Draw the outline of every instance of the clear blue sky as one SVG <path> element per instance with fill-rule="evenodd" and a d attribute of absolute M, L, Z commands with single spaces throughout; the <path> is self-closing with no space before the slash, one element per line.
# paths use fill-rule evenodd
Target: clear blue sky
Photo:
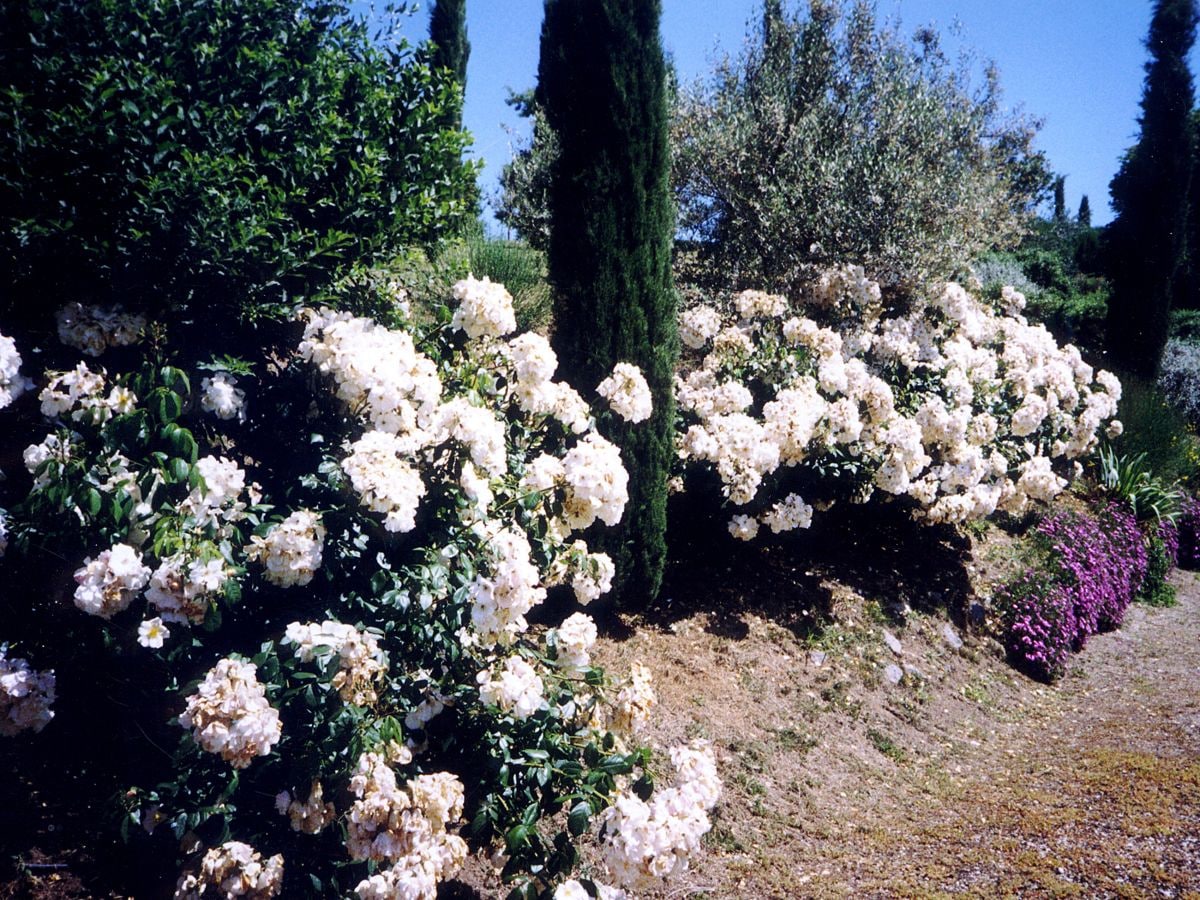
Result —
<path fill-rule="evenodd" d="M 1066 175 L 1067 208 L 1075 210 L 1083 193 L 1089 194 L 1095 225 L 1109 221 L 1108 186 L 1122 152 L 1134 141 L 1146 53 L 1143 44 L 1150 18 L 1151 0 L 877 0 L 880 17 L 898 18 L 905 34 L 925 25 L 935 25 L 950 50 L 965 46 L 998 65 L 1006 103 L 1045 120 L 1038 141 L 1056 171 Z M 472 153 L 487 163 L 480 183 L 487 197 L 495 193 L 498 171 L 511 154 L 512 139 L 503 126 L 521 127 L 520 121 L 504 103 L 507 88 L 521 90 L 535 83 L 543 0 L 468 0 L 468 31 L 471 44 L 464 123 L 476 138 Z M 663 40 L 684 82 L 706 75 L 719 51 L 737 52 L 758 0 L 663 0 Z M 426 2 L 403 29 L 411 40 L 424 40 L 428 16 Z"/>

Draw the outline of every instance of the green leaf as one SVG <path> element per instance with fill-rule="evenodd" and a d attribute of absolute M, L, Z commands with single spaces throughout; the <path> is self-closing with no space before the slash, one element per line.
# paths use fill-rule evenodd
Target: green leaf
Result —
<path fill-rule="evenodd" d="M 568 816 L 568 829 L 571 835 L 578 836 L 587 831 L 591 816 L 591 806 L 585 801 L 579 801 L 571 810 Z"/>
<path fill-rule="evenodd" d="M 181 483 L 186 483 L 191 475 L 191 466 L 186 460 L 178 458 L 172 458 L 168 465 L 168 470 L 175 481 Z"/>
<path fill-rule="evenodd" d="M 95 488 L 89 487 L 84 493 L 82 502 L 80 504 L 81 508 L 91 517 L 95 517 L 100 512 L 102 505 L 102 499 L 100 494 Z"/>
<path fill-rule="evenodd" d="M 522 849 L 528 842 L 530 828 L 523 824 L 516 826 L 508 831 L 505 836 L 506 847 L 510 853 Z"/>
<path fill-rule="evenodd" d="M 180 415 L 182 411 L 182 399 L 179 395 L 172 391 L 160 388 L 154 391 L 149 400 L 148 404 L 152 414 L 162 422 L 168 424 L 174 422 Z"/>

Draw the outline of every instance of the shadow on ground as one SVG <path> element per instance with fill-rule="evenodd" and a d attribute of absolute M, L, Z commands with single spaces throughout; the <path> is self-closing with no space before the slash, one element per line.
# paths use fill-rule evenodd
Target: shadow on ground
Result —
<path fill-rule="evenodd" d="M 736 640 L 748 634 L 748 614 L 772 621 L 803 640 L 817 635 L 830 620 L 836 584 L 879 602 L 885 614 L 900 621 L 909 610 L 943 611 L 961 625 L 974 595 L 967 568 L 970 558 L 970 541 L 958 528 L 917 523 L 899 505 L 857 506 L 844 504 L 818 514 L 809 530 L 773 536 L 765 527 L 753 542 L 735 541 L 720 522 L 704 521 L 682 506 L 673 511 L 671 555 L 660 599 L 641 615 L 641 624 L 663 628 L 701 611 L 707 614 L 707 631 Z M 619 626 L 611 636 L 622 637 Z"/>

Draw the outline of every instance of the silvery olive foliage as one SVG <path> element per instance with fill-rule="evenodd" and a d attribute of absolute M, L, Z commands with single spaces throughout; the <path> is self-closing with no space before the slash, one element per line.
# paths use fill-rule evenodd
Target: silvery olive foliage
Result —
<path fill-rule="evenodd" d="M 699 244 L 696 280 L 720 278 L 722 287 L 784 290 L 805 279 L 805 266 L 855 262 L 886 287 L 947 277 L 991 247 L 1012 243 L 1020 234 L 1032 203 L 1047 184 L 1044 162 L 1031 145 L 1038 124 L 1002 108 L 997 72 L 989 66 L 975 85 L 970 59 L 949 59 L 933 30 L 923 29 L 908 41 L 893 26 L 880 23 L 872 3 L 816 0 L 787 9 L 777 0 L 764 5 L 761 27 L 752 30 L 740 52 L 720 60 L 711 76 L 679 88 L 673 124 L 674 180 L 683 232 Z"/>

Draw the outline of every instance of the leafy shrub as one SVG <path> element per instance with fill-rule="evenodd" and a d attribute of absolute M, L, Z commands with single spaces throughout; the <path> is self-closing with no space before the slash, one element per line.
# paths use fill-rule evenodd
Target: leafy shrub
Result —
<path fill-rule="evenodd" d="M 1105 323 L 1109 295 L 1106 288 L 1083 293 L 1073 291 L 1063 294 L 1048 290 L 1039 292 L 1031 299 L 1027 311 L 1029 317 L 1041 322 L 1061 341 L 1074 343 L 1082 347 L 1095 351 L 1103 346 Z"/>
<path fill-rule="evenodd" d="M 1173 339 L 1168 341 L 1163 356 L 1157 386 L 1169 403 L 1184 416 L 1193 428 L 1200 426 L 1200 345 L 1189 341 Z"/>
<path fill-rule="evenodd" d="M 1019 262 L 1013 255 L 1005 253 L 991 253 L 984 256 L 971 265 L 971 269 L 985 292 L 998 292 L 1007 285 L 1020 292 L 1030 301 L 1035 301 L 1043 288 L 1029 278 Z"/>
<path fill-rule="evenodd" d="M 678 379 L 679 453 L 685 467 L 717 473 L 727 503 L 744 509 L 728 526 L 735 537 L 750 540 L 763 524 L 777 531 L 809 526 L 815 504 L 844 500 L 905 499 L 920 517 L 933 522 L 965 522 L 1002 510 L 1020 514 L 1031 502 L 1053 499 L 1068 483 L 1053 468 L 1090 453 L 1104 424 L 1115 412 L 1121 386 L 1115 377 L 1085 364 L 1074 347 L 1058 347 L 1048 332 L 1013 315 L 1020 301 L 1011 289 L 985 300 L 954 283 L 933 285 L 904 304 L 886 304 L 880 286 L 866 278 L 861 268 L 848 266 L 824 272 L 805 287 L 799 303 L 755 290 L 694 304 L 680 315 L 680 336 L 693 352 L 692 369 Z"/>
<path fill-rule="evenodd" d="M 1180 512 L 1183 495 L 1179 488 L 1154 476 L 1147 466 L 1145 453 L 1134 455 L 1119 455 L 1109 446 L 1102 446 L 1098 451 L 1100 486 L 1107 492 L 1127 504 L 1139 522 L 1174 522 Z"/>
<path fill-rule="evenodd" d="M 1029 571 L 997 590 L 994 600 L 1001 615 L 1003 640 L 1012 663 L 1037 679 L 1049 681 L 1061 676 L 1071 653 L 1080 649 L 1091 635 L 1120 626 L 1127 608 L 1141 590 L 1149 568 L 1147 543 L 1132 511 L 1118 504 L 1106 503 L 1093 514 L 1058 511 L 1046 517 L 1035 530 L 1041 558 Z"/>
<path fill-rule="evenodd" d="M 1072 291 L 1071 273 L 1068 268 L 1068 264 L 1059 253 L 1045 247 L 1035 247 L 1025 250 L 1020 255 L 1021 265 L 1028 278 L 1045 290 L 1062 295 L 1070 295 Z"/>
<path fill-rule="evenodd" d="M 1177 563 L 1180 568 L 1191 570 L 1200 568 L 1200 500 L 1190 494 L 1185 494 L 1181 507 L 1181 511 L 1176 523 L 1178 536 Z"/>
<path fill-rule="evenodd" d="M 1170 573 L 1177 565 L 1179 552 L 1179 530 L 1173 522 L 1164 520 L 1151 527 L 1147 536 L 1148 549 L 1147 554 L 1147 571 L 1137 597 L 1138 600 L 1151 606 L 1164 607 L 1175 605 L 1176 597 L 1174 587 L 1168 583 L 1167 578 Z"/>
<path fill-rule="evenodd" d="M 683 865 L 699 843 L 720 788 L 710 752 L 698 744 L 672 750 L 677 776 L 657 791 L 634 733 L 655 702 L 647 671 L 636 664 L 628 678 L 613 679 L 589 660 L 596 627 L 584 613 L 563 613 L 606 592 L 614 574 L 611 562 L 578 538 L 623 514 L 626 476 L 617 451 L 599 432 L 613 413 L 593 410 L 573 389 L 552 379 L 556 361 L 545 339 L 529 333 L 505 340 L 516 326 L 510 298 L 500 285 L 468 280 L 453 287 L 458 306 L 430 308 L 421 321 L 394 310 L 383 324 L 326 309 L 304 311 L 304 324 L 263 329 L 272 340 L 247 359 L 206 358 L 213 348 L 174 345 L 150 322 L 138 347 L 107 346 L 140 339 L 134 323 L 81 311 L 106 366 L 49 346 L 37 407 L 25 393 L 17 348 L 0 339 L 0 371 L 10 394 L 4 454 L 33 439 L 23 454 L 28 475 L 4 482 L 3 558 L 5 630 L 0 701 L 5 736 L 23 728 L 11 751 L 22 780 L 3 801 L 27 827 L 48 797 L 79 811 L 106 805 L 130 845 L 121 872 L 135 895 L 156 893 L 181 865 L 180 896 L 206 895 L 224 877 L 248 877 L 258 896 L 432 896 L 472 847 L 504 855 L 503 875 L 522 899 L 549 893 L 576 864 L 578 840 L 592 828 L 614 879 L 644 889 Z M 8 688 L 29 682 L 23 701 Z"/>
<path fill-rule="evenodd" d="M 1195 439 L 1189 432 L 1188 423 L 1182 412 L 1172 405 L 1152 381 L 1130 376 L 1122 378 L 1123 392 L 1118 414 L 1125 428 L 1117 446 L 1125 456 L 1145 455 L 1145 467 L 1166 482 L 1189 479 L 1195 471 L 1194 453 Z"/>
<path fill-rule="evenodd" d="M 1173 309 L 1170 315 L 1170 336 L 1184 342 L 1192 342 L 1200 340 L 1200 309 Z"/>
<path fill-rule="evenodd" d="M 410 242 L 425 242 L 456 229 L 472 212 L 473 167 L 460 159 L 467 136 L 446 126 L 444 113 L 461 101 L 449 72 L 431 70 L 404 45 L 373 44 L 366 23 L 348 16 L 349 4 L 311 0 L 137 0 L 35 0 L 0 6 L 0 272 L 0 311 L 11 334 L 20 323 L 45 327 L 49 296 L 156 311 L 178 306 L 180 322 L 209 322 L 242 309 L 290 309 L 297 296 L 313 296 L 354 264 L 384 258 Z"/>
<path fill-rule="evenodd" d="M 1048 183 L 1042 158 L 1031 150 L 1034 123 L 1002 114 L 995 71 L 988 70 L 982 85 L 974 86 L 969 64 L 954 65 L 939 48 L 936 34 L 925 28 L 911 43 L 877 21 L 873 4 L 822 0 L 801 5 L 807 14 L 784 11 L 782 4 L 765 4 L 761 28 L 750 32 L 740 55 L 723 59 L 709 79 L 679 89 L 673 123 L 674 179 L 683 229 L 705 248 L 707 285 L 727 288 L 760 287 L 783 291 L 804 277 L 803 266 L 856 262 L 887 286 L 944 278 L 988 250 L 1016 242 L 1031 204 Z"/>

